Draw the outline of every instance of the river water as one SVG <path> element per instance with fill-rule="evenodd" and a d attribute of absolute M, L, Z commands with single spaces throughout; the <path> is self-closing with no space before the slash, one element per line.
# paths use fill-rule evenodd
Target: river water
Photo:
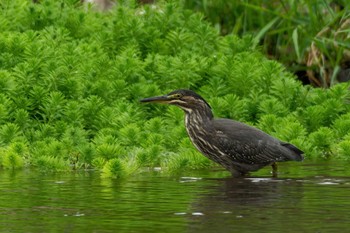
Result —
<path fill-rule="evenodd" d="M 52 173 L 43 173 L 31 171 L 0 171 L 0 232 L 203 232 L 321 232 L 350 232 L 350 174 L 349 163 L 341 162 L 296 162 L 281 164 L 278 178 L 272 178 L 268 167 L 246 178 L 231 178 L 227 172 L 219 170 L 189 172 L 176 175 L 160 172 L 146 172 L 121 180 L 117 180 L 102 178 L 98 172 Z"/>

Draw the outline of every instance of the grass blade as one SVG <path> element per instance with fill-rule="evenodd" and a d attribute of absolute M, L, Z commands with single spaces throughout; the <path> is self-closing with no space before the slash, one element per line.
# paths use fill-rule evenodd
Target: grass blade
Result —
<path fill-rule="evenodd" d="M 254 42 L 254 47 L 256 47 L 259 43 L 259 42 L 261 39 L 272 26 L 276 23 L 279 18 L 280 17 L 276 17 L 263 27 L 257 34 L 254 38 L 253 40 Z"/>
<path fill-rule="evenodd" d="M 299 63 L 301 61 L 301 57 L 299 48 L 298 35 L 298 28 L 296 28 L 293 30 L 292 37 L 293 42 L 297 57 Z"/>

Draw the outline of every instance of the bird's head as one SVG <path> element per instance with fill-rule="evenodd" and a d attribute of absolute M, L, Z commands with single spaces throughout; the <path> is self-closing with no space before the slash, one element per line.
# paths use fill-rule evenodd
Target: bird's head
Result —
<path fill-rule="evenodd" d="M 173 91 L 166 95 L 147 98 L 141 100 L 141 102 L 151 102 L 164 103 L 178 106 L 188 113 L 192 112 L 194 110 L 207 110 L 211 111 L 211 108 L 209 104 L 199 95 L 193 91 L 189 90 L 182 89 Z"/>

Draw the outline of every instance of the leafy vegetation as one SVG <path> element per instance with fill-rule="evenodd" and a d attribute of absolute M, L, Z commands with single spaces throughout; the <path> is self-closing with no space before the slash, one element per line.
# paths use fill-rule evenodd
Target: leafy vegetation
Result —
<path fill-rule="evenodd" d="M 337 84 L 326 90 L 304 86 L 279 63 L 267 59 L 257 50 L 254 36 L 239 37 L 234 34 L 223 36 L 199 15 L 176 3 L 163 3 L 153 6 L 122 3 L 108 12 L 96 12 L 72 0 L 61 1 L 43 0 L 38 5 L 26 0 L 0 2 L 0 164 L 3 169 L 34 167 L 42 170 L 65 171 L 77 169 L 100 169 L 104 176 L 119 178 L 139 171 L 146 167 L 152 169 L 158 167 L 174 172 L 183 169 L 196 169 L 212 167 L 212 163 L 195 151 L 186 134 L 183 124 L 183 112 L 177 108 L 158 105 L 140 105 L 139 99 L 168 92 L 174 89 L 187 88 L 197 91 L 210 103 L 216 116 L 234 118 L 256 126 L 281 139 L 290 141 L 305 151 L 308 159 L 320 157 L 350 159 L 349 117 L 350 109 L 346 101 L 349 97 L 349 83 Z"/>
<path fill-rule="evenodd" d="M 257 0 L 238 0 L 234 1 L 220 0 L 183 0 L 187 8 L 196 10 L 204 13 L 206 19 L 219 29 L 223 35 L 231 33 L 241 35 L 252 34 L 255 46 L 260 46 L 263 52 L 268 56 L 278 60 L 283 63 L 304 82 L 320 87 L 328 87 L 340 82 L 349 81 L 350 48 L 349 36 L 350 28 L 350 8 L 347 0 L 339 0 L 335 1 L 329 0 L 302 0 L 298 1 L 276 0 L 265 1 Z"/>

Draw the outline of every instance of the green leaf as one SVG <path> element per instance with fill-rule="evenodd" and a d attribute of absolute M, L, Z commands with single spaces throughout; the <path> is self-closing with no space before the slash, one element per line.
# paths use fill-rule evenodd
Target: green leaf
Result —
<path fill-rule="evenodd" d="M 274 25 L 279 19 L 279 17 L 276 17 L 273 19 L 264 26 L 255 36 L 253 40 L 254 42 L 254 46 L 252 47 L 256 47 L 258 45 L 260 41 L 263 37 Z"/>

